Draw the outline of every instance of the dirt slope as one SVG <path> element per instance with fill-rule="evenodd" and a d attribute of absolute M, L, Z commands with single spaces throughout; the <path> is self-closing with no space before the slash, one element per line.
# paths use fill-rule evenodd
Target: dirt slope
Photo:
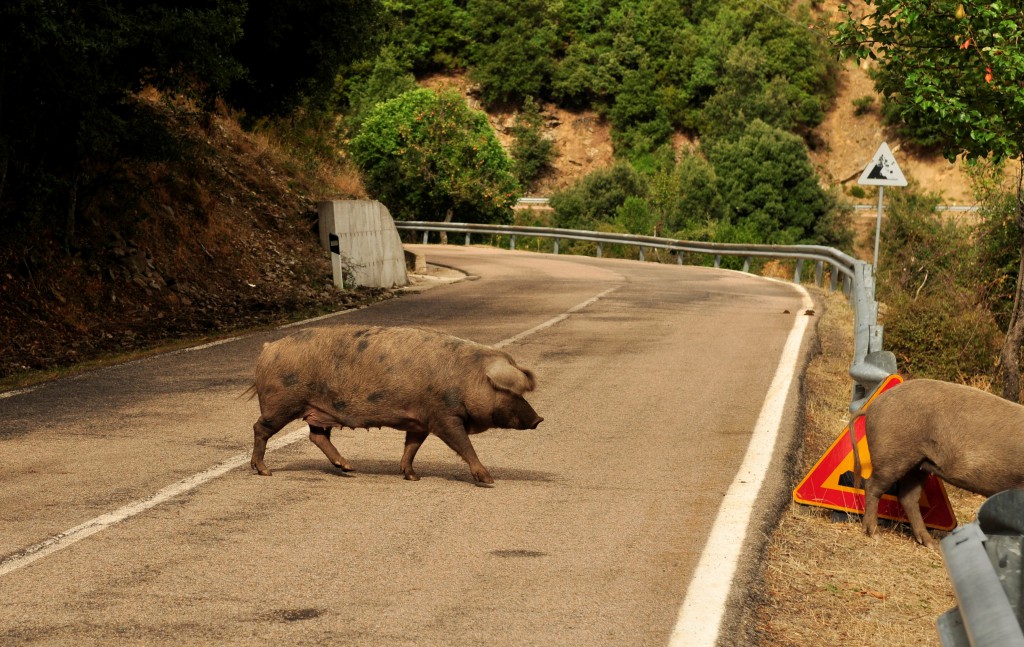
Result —
<path fill-rule="evenodd" d="M 329 259 L 319 247 L 314 200 L 326 193 L 334 197 L 357 197 L 359 182 L 335 183 L 297 171 L 298 165 L 263 137 L 244 132 L 230 115 L 220 113 L 203 125 L 186 106 L 171 107 L 154 95 L 139 98 L 159 113 L 179 139 L 181 158 L 174 162 L 123 161 L 106 171 L 108 183 L 103 190 L 83 190 L 72 239 L 64 243 L 64 222 L 44 223 L 40 230 L 4 232 L 0 255 L 0 387 L 18 385 L 34 371 L 68 367 L 111 354 L 132 353 L 172 340 L 204 339 L 244 328 L 281 322 L 297 316 L 344 308 L 388 295 L 378 289 L 341 293 L 333 288 Z"/>
<path fill-rule="evenodd" d="M 820 172 L 823 183 L 843 185 L 846 190 L 855 185 L 857 179 L 882 142 L 888 143 L 908 181 L 919 190 L 940 195 L 943 204 L 952 205 L 974 204 L 971 189 L 960 162 L 952 164 L 939 155 L 922 156 L 918 153 L 904 150 L 900 138 L 882 126 L 878 111 L 881 102 L 865 69 L 851 62 L 844 67 L 840 75 L 834 105 L 817 131 L 826 146 L 811 153 L 811 159 Z M 868 96 L 875 97 L 872 109 L 864 115 L 856 115 L 853 101 Z M 872 202 L 864 199 L 857 201 L 867 203 Z"/>

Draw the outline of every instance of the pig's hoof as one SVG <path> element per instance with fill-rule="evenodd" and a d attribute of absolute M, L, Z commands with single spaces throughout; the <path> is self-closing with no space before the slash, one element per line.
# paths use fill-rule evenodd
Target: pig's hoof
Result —
<path fill-rule="evenodd" d="M 479 481 L 474 482 L 476 486 L 486 488 L 494 488 L 495 486 L 493 479 L 489 482 Z"/>
<path fill-rule="evenodd" d="M 350 464 L 344 463 L 334 463 L 333 465 L 337 468 L 343 472 L 350 472 L 355 470 Z"/>
<path fill-rule="evenodd" d="M 404 474 L 404 479 L 410 481 L 419 481 L 420 477 L 415 473 L 410 471 Z"/>
<path fill-rule="evenodd" d="M 271 476 L 272 472 L 267 468 L 263 465 L 262 467 L 255 462 L 251 462 L 251 468 L 256 471 L 258 475 L 263 476 Z"/>

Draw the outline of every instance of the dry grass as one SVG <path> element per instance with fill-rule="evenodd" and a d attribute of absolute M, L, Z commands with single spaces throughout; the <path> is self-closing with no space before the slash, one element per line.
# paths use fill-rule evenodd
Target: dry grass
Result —
<path fill-rule="evenodd" d="M 845 645 L 890 647 L 938 644 L 935 619 L 956 604 L 940 553 L 919 546 L 902 526 L 883 527 L 874 539 L 865 536 L 859 523 L 835 523 L 829 510 L 792 503 L 784 513 L 769 543 L 765 577 L 766 599 L 758 614 L 758 624 L 766 645 L 787 646 Z M 843 295 L 823 296 L 826 307 L 819 323 L 820 352 L 810 364 L 805 377 L 805 437 L 798 459 L 798 477 L 805 475 L 846 425 L 850 393 L 849 367 L 852 349 L 852 312 Z M 950 499 L 961 524 L 971 522 L 984 498 L 947 486 Z"/>

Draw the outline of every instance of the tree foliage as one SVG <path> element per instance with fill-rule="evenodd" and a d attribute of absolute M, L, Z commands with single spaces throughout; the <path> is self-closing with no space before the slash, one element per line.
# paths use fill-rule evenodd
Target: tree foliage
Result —
<path fill-rule="evenodd" d="M 532 97 L 528 97 L 510 130 L 513 140 L 509 150 L 513 161 L 513 169 L 519 183 L 523 188 L 529 188 L 550 169 L 555 153 L 555 143 L 543 134 L 544 119 L 539 107 Z"/>
<path fill-rule="evenodd" d="M 471 76 L 481 87 L 482 98 L 490 105 L 517 104 L 529 96 L 540 97 L 550 83 L 555 35 L 549 12 L 550 3 L 546 0 L 469 0 L 467 7 L 473 39 L 468 48 Z"/>
<path fill-rule="evenodd" d="M 0 224 L 30 218 L 61 213 L 66 239 L 73 235 L 78 196 L 95 188 L 111 165 L 135 156 L 156 157 L 174 152 L 157 119 L 134 96 L 145 87 L 192 96 L 200 112 L 212 109 L 215 98 L 226 96 L 253 115 L 279 114 L 308 100 L 321 101 L 333 86 L 337 67 L 365 50 L 379 9 L 376 0 L 305 0 L 299 3 L 277 4 L 229 0 L 131 3 L 112 0 L 85 2 L 78 0 L 12 0 L 0 4 Z"/>
<path fill-rule="evenodd" d="M 511 172 L 511 162 L 499 143 L 483 114 L 469 109 L 464 100 L 454 90 L 438 93 L 428 89 L 412 90 L 376 107 L 350 145 L 352 157 L 363 172 L 368 191 L 385 204 L 397 219 L 511 223 L 511 206 L 515 201 L 518 188 Z"/>
<path fill-rule="evenodd" d="M 976 157 L 1018 158 L 1024 150 L 1024 8 L 1019 1 L 991 3 L 978 0 L 867 0 L 868 15 L 855 17 L 848 6 L 842 5 L 847 19 L 837 25 L 834 40 L 842 55 L 876 61 L 875 83 L 905 122 L 927 122 L 950 160 L 961 154 Z"/>
<path fill-rule="evenodd" d="M 820 122 L 833 92 L 834 64 L 820 35 L 806 27 L 810 22 L 808 7 L 781 0 L 769 0 L 752 4 L 733 0 L 713 3 L 684 0 L 567 0 L 555 3 L 538 0 L 465 0 L 432 0 L 422 3 L 386 2 L 391 19 L 397 26 L 393 41 L 411 53 L 416 71 L 467 67 L 486 104 L 520 104 L 528 96 L 556 102 L 568 108 L 594 108 L 612 121 L 617 149 L 628 156 L 649 158 L 678 128 L 697 134 L 733 135 L 754 118 L 803 135 Z"/>
<path fill-rule="evenodd" d="M 828 194 L 819 186 L 802 140 L 798 137 L 757 120 L 752 123 L 738 139 L 717 141 L 708 151 L 709 159 L 714 166 L 721 195 L 729 210 L 728 217 L 733 224 L 740 225 L 755 233 L 758 241 L 779 244 L 816 242 L 813 233 L 817 222 L 827 214 L 832 206 Z"/>
<path fill-rule="evenodd" d="M 904 122 L 917 126 L 927 124 L 927 133 L 951 160 L 962 154 L 969 158 L 1017 159 L 1022 171 L 1017 183 L 1017 232 L 1024 231 L 1024 8 L 1019 1 L 985 2 L 978 0 L 867 0 L 865 15 L 854 16 L 847 5 L 841 6 L 846 18 L 836 27 L 834 42 L 844 56 L 876 61 L 876 85 Z M 1018 258 L 1015 295 L 1000 356 L 1004 397 L 1017 402 L 1021 396 L 1020 360 L 1024 331 L 1024 237 L 1017 240 Z"/>
<path fill-rule="evenodd" d="M 328 98 L 340 69 L 363 56 L 371 48 L 381 9 L 378 0 L 291 0 L 287 2 L 247 2 L 233 0 L 245 10 L 240 39 L 232 46 L 231 55 L 244 67 L 244 74 L 232 84 L 227 95 L 232 104 L 256 116 L 287 114 L 304 100 L 320 105 Z"/>
<path fill-rule="evenodd" d="M 646 179 L 637 172 L 628 162 L 620 161 L 610 168 L 595 170 L 568 189 L 557 192 L 550 198 L 550 205 L 555 211 L 555 223 L 557 227 L 581 229 L 599 229 L 600 223 L 611 223 L 615 218 L 616 214 L 629 198 L 646 198 L 648 191 Z"/>
<path fill-rule="evenodd" d="M 0 220 L 72 210 L 87 159 L 110 159 L 139 132 L 139 117 L 127 97 L 147 84 L 160 88 L 197 87 L 208 95 L 226 87 L 242 70 L 226 53 L 241 36 L 242 7 L 226 3 L 156 3 L 126 6 L 116 3 L 48 2 L 39 0 L 14 0 L 0 4 Z"/>

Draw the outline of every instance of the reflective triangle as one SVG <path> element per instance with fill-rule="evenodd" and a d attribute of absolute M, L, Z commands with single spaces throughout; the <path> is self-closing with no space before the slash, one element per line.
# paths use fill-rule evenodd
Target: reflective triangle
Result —
<path fill-rule="evenodd" d="M 863 515 L 865 505 L 864 489 L 854 488 L 854 465 L 848 425 L 795 489 L 793 493 L 794 500 L 798 503 Z M 921 510 L 926 526 L 948 532 L 957 526 L 957 522 L 942 481 L 930 474 L 924 484 L 920 504 Z M 882 496 L 879 506 L 879 517 L 905 523 L 909 522 L 895 493 L 887 493 Z M 862 416 L 856 421 L 854 430 L 862 465 L 862 473 L 865 479 L 871 474 L 870 454 L 865 435 L 865 420 Z M 865 408 L 881 393 L 902 383 L 903 379 L 896 375 L 891 375 L 882 382 L 869 398 Z"/>

